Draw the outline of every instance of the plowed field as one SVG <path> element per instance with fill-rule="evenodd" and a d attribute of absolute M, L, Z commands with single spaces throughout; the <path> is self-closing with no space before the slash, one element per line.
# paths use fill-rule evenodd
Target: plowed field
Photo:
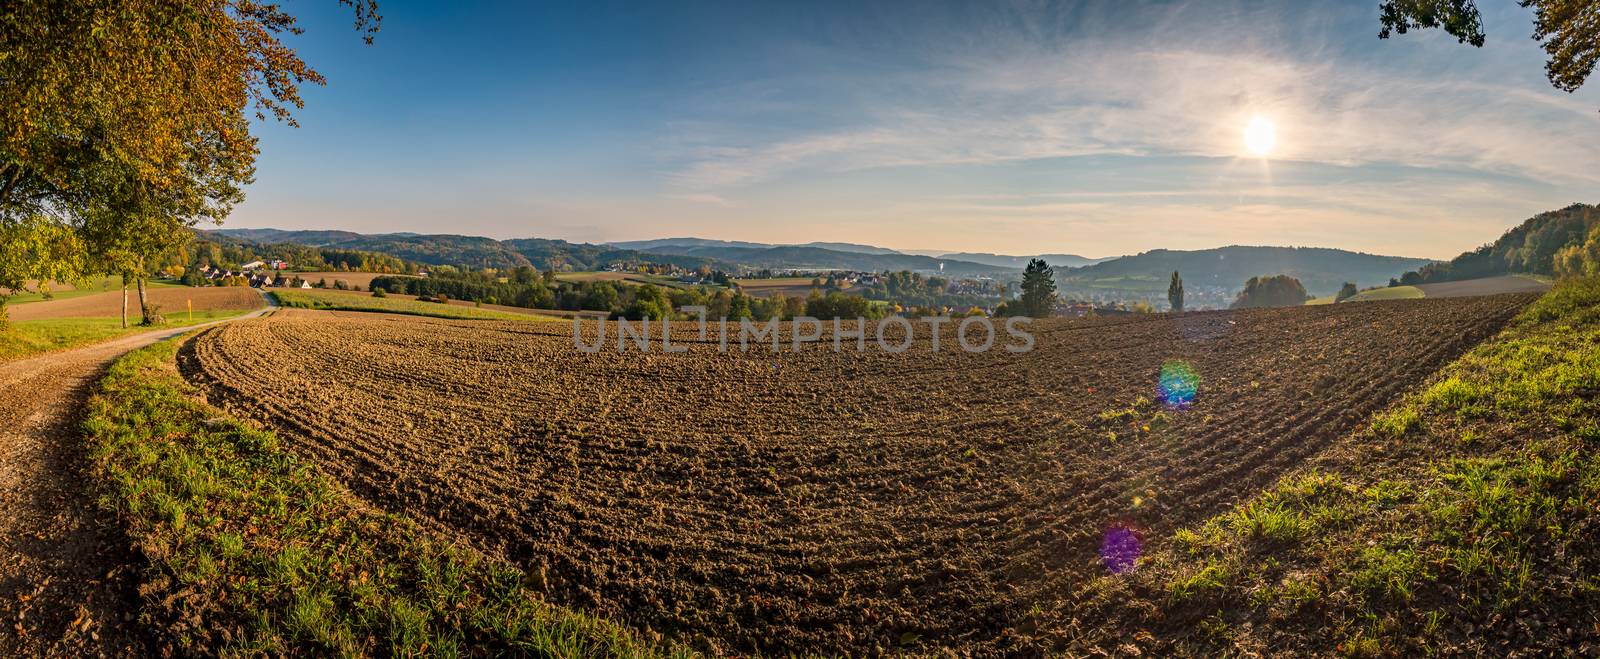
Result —
<path fill-rule="evenodd" d="M 949 648 L 991 654 L 1066 647 L 1078 633 L 1064 612 L 1085 581 L 1115 563 L 1100 556 L 1110 529 L 1119 555 L 1129 552 L 1130 536 L 1152 543 L 1270 482 L 1504 324 L 1531 296 L 1499 296 L 1035 323 L 1036 349 L 1028 354 L 960 352 L 947 328 L 938 353 L 925 335 L 907 353 L 832 351 L 829 344 L 795 352 L 720 353 L 685 330 L 673 342 L 693 345 L 686 354 L 579 353 L 567 325 L 461 321 L 296 310 L 207 330 L 184 347 L 179 364 L 216 402 L 278 428 L 287 444 L 376 505 L 421 519 L 522 566 L 549 599 L 723 652 L 850 652 Z M 1163 404 L 1157 385 L 1165 364 L 1182 360 L 1200 377 L 1196 400 L 1181 409 Z"/>

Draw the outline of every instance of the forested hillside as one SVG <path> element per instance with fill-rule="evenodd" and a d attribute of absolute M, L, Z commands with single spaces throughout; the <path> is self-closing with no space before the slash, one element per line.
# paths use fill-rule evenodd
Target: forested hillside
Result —
<path fill-rule="evenodd" d="M 738 247 L 711 245 L 707 246 L 679 246 L 657 247 L 648 250 L 650 254 L 673 254 L 741 264 L 759 268 L 788 269 L 834 269 L 868 271 L 907 271 L 966 276 L 987 275 L 1007 273 L 1016 274 L 1017 269 L 956 260 L 937 259 L 932 257 L 897 253 L 868 253 L 860 251 L 847 251 L 800 245 L 764 247 Z"/>
<path fill-rule="evenodd" d="M 1398 282 L 1404 284 L 1418 284 L 1471 279 L 1517 273 L 1559 277 L 1600 274 L 1600 207 L 1586 204 L 1574 204 L 1563 209 L 1542 213 L 1526 220 L 1494 242 L 1463 254 L 1448 262 L 1429 264 L 1413 272 L 1406 272 Z"/>
<path fill-rule="evenodd" d="M 640 252 L 636 250 L 619 248 L 613 246 L 578 243 L 549 239 L 528 238 L 507 240 L 502 242 L 531 262 L 533 266 L 543 271 L 578 271 L 599 270 L 614 262 L 658 263 L 690 268 L 716 265 L 715 260 L 701 257 Z"/>
<path fill-rule="evenodd" d="M 945 253 L 938 258 L 972 262 L 1008 268 L 1024 269 L 1032 258 L 1039 258 L 1056 267 L 1080 267 L 1110 260 L 1112 258 L 1089 258 L 1073 254 L 1043 254 L 1032 256 L 1024 256 L 969 252 Z"/>
<path fill-rule="evenodd" d="M 272 229 L 224 229 L 198 232 L 202 237 L 224 244 L 276 245 L 289 244 L 387 254 L 399 259 L 427 265 L 447 265 L 471 268 L 511 269 L 530 265 L 543 271 L 575 271 L 596 270 L 617 262 L 668 263 L 690 268 L 715 264 L 708 258 L 651 254 L 604 245 L 595 245 L 543 239 L 517 239 L 501 241 L 485 237 L 438 234 L 399 233 L 366 235 L 344 231 L 291 231 Z"/>
<path fill-rule="evenodd" d="M 1058 277 L 1070 284 L 1134 289 L 1140 287 L 1165 291 L 1172 271 L 1180 272 L 1184 281 L 1193 286 L 1211 286 L 1237 290 L 1251 277 L 1284 274 L 1296 277 L 1312 295 L 1327 295 L 1335 292 L 1348 280 L 1363 286 L 1378 286 L 1406 271 L 1430 262 L 1425 259 L 1375 255 L 1329 248 L 1229 246 L 1220 248 L 1192 251 L 1154 250 L 1059 273 Z"/>

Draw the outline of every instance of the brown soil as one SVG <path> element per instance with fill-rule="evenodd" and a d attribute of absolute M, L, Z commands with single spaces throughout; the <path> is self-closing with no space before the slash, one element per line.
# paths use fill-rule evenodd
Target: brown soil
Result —
<path fill-rule="evenodd" d="M 182 314 L 188 310 L 188 302 L 192 300 L 194 311 L 217 310 L 221 311 L 258 309 L 265 306 L 263 299 L 255 290 L 247 287 L 163 287 L 146 289 L 149 301 L 157 306 L 160 313 L 169 315 Z M 67 318 L 114 317 L 121 314 L 123 299 L 120 290 L 65 299 L 27 303 L 7 307 L 11 321 Z M 128 298 L 130 319 L 137 320 L 139 306 L 137 291 L 130 287 Z"/>
<path fill-rule="evenodd" d="M 610 316 L 609 312 L 599 311 L 577 311 L 542 309 L 538 309 L 495 304 L 481 304 L 466 300 L 451 300 L 447 303 L 455 306 L 472 307 L 504 312 L 569 319 L 575 316 L 587 318 L 605 318 Z M 371 297 L 371 291 L 343 291 L 335 289 L 317 289 L 312 292 L 364 296 Z M 415 301 L 419 296 L 392 293 L 388 293 L 387 297 L 397 299 Z"/>
<path fill-rule="evenodd" d="M 72 291 L 76 290 L 76 286 L 69 282 L 58 282 L 48 281 L 49 290 L 56 293 Z M 36 291 L 41 281 L 39 280 L 25 280 L 20 291 Z M 0 286 L 0 294 L 4 294 L 8 295 L 16 292 Z"/>
<path fill-rule="evenodd" d="M 958 651 L 1011 654 L 1072 647 L 1080 622 L 1049 617 L 1092 576 L 1105 573 L 1098 551 L 1107 528 L 1126 525 L 1158 544 L 1174 529 L 1201 520 L 1291 469 L 1507 322 L 1532 296 L 1500 296 L 1036 323 L 1034 352 L 959 352 L 948 330 L 938 353 L 925 335 L 904 354 L 807 349 L 798 353 L 716 353 L 714 339 L 683 354 L 576 352 L 567 326 L 298 311 L 208 330 L 184 348 L 179 365 L 218 402 L 277 427 L 291 446 L 374 504 L 422 519 L 526 568 L 530 583 L 556 602 L 618 618 L 642 630 L 690 640 L 715 653 Z M 1197 403 L 1184 410 L 1150 404 L 1163 362 L 1186 359 L 1203 379 Z M 1134 407 L 1130 418 L 1101 415 Z"/>
<path fill-rule="evenodd" d="M 86 486 L 86 458 L 78 425 L 89 388 L 110 361 L 128 351 L 193 328 L 159 330 L 82 348 L 0 364 L 0 656 L 129 656 L 143 653 L 152 647 L 138 622 L 137 566 L 116 520 L 97 508 L 94 489 Z"/>
<path fill-rule="evenodd" d="M 1430 298 L 1474 296 L 1515 293 L 1541 293 L 1550 289 L 1550 285 L 1531 278 L 1518 276 L 1500 276 L 1461 281 L 1417 285 L 1418 289 L 1422 290 L 1425 296 Z"/>

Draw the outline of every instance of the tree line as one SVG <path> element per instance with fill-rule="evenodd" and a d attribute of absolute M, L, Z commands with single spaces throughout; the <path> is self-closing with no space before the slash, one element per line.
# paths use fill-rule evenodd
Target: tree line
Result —
<path fill-rule="evenodd" d="M 372 279 L 372 292 L 395 293 L 434 298 L 440 297 L 530 308 L 575 311 L 604 311 L 620 318 L 658 320 L 683 314 L 684 307 L 705 307 L 708 318 L 768 320 L 810 316 L 820 318 L 878 318 L 884 313 L 884 305 L 859 295 L 816 289 L 807 297 L 776 295 L 768 297 L 751 296 L 734 287 L 693 286 L 673 287 L 617 281 L 560 281 L 555 273 L 524 266 L 504 271 L 464 271 L 452 268 L 437 268 L 429 277 L 383 276 Z"/>
<path fill-rule="evenodd" d="M 1412 285 L 1472 279 L 1518 273 L 1558 277 L 1584 276 L 1600 274 L 1600 206 L 1575 204 L 1562 209 L 1539 214 L 1511 229 L 1494 242 L 1462 254 L 1447 262 L 1433 263 L 1392 280 L 1389 285 Z"/>

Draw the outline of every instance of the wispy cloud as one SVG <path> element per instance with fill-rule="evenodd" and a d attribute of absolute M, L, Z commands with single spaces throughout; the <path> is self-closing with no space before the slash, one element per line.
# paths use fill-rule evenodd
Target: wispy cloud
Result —
<path fill-rule="evenodd" d="M 849 172 L 876 168 L 982 164 L 1106 154 L 1221 157 L 1242 155 L 1241 130 L 1253 115 L 1268 117 L 1279 126 L 1278 159 L 1350 166 L 1377 164 L 1465 170 L 1576 184 L 1600 184 L 1600 118 L 1588 104 L 1548 89 L 1476 79 L 1425 68 L 1415 71 L 1342 59 L 1323 49 L 1286 44 L 1270 49 L 1239 44 L 1235 35 L 1248 27 L 1222 23 L 1157 29 L 1133 42 L 1112 37 L 1086 37 L 1043 48 L 1027 38 L 948 55 L 920 74 L 858 80 L 855 85 L 880 87 L 850 94 L 860 100 L 859 120 L 847 128 L 824 128 L 766 139 L 759 136 L 705 148 L 687 156 L 687 165 L 669 174 L 674 184 L 691 190 L 710 190 L 747 185 L 804 171 Z"/>
<path fill-rule="evenodd" d="M 688 193 L 684 194 L 673 195 L 676 199 L 697 204 L 702 204 L 728 208 L 734 207 L 735 204 L 723 197 L 715 194 L 705 193 Z"/>

